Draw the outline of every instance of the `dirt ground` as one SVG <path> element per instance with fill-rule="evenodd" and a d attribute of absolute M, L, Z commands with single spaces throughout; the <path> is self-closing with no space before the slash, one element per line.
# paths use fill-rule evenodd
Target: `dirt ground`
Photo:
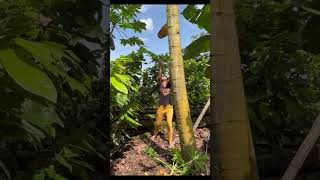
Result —
<path fill-rule="evenodd" d="M 124 147 L 117 158 L 111 162 L 111 174 L 115 176 L 136 175 L 160 175 L 165 174 L 170 172 L 169 168 L 161 166 L 155 161 L 144 153 L 145 149 L 147 148 L 148 144 L 156 151 L 159 156 L 161 160 L 171 164 L 172 162 L 171 160 L 170 149 L 168 149 L 168 144 L 166 132 L 164 132 L 159 134 L 154 141 L 150 141 L 150 133 L 141 134 L 132 138 Z M 196 130 L 195 135 L 196 145 L 199 150 L 205 153 L 206 151 L 206 145 L 209 152 L 209 143 L 206 143 L 210 133 L 208 128 L 200 128 Z M 174 130 L 174 135 L 175 147 L 179 149 L 180 145 L 179 138 L 177 130 Z M 210 162 L 208 162 L 208 171 L 209 167 Z"/>

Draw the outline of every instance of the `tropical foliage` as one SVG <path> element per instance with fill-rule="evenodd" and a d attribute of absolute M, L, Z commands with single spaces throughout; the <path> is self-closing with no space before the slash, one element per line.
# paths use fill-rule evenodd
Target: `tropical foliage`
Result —
<path fill-rule="evenodd" d="M 306 35 L 310 37 L 310 28 L 311 24 L 316 25 L 312 19 L 319 18 L 302 8 L 306 5 L 302 2 L 286 1 L 261 1 L 255 4 L 250 1 L 244 0 L 238 3 L 237 10 L 237 17 L 239 38 L 243 68 L 245 86 L 246 90 L 250 119 L 254 127 L 254 136 L 257 143 L 268 144 L 276 148 L 280 148 L 287 145 L 298 145 L 309 129 L 316 115 L 320 109 L 319 103 L 320 99 L 319 79 L 320 67 L 319 51 L 315 51 L 316 46 L 311 38 L 306 38 Z M 317 4 L 314 0 L 312 7 Z"/>
<path fill-rule="evenodd" d="M 100 78 L 98 61 L 103 55 L 107 46 L 105 36 L 100 24 L 103 18 L 103 2 L 80 0 L 75 1 L 59 0 L 44 1 L 32 0 L 19 0 L 15 1 L 1 0 L 0 5 L 0 88 L 1 93 L 0 112 L 1 176 L 5 175 L 7 179 L 58 179 L 94 179 L 105 175 L 103 165 L 106 159 L 105 130 L 104 119 L 99 120 L 100 107 L 98 99 L 101 92 L 97 87 Z M 96 49 L 89 45 L 95 43 Z"/>
<path fill-rule="evenodd" d="M 319 109 L 320 95 L 319 76 L 320 69 L 319 62 L 319 46 L 316 44 L 317 40 L 317 33 L 319 29 L 319 13 L 320 5 L 318 1 L 271 1 L 265 0 L 261 1 L 239 0 L 236 7 L 237 25 L 244 80 L 245 87 L 250 120 L 252 122 L 254 139 L 257 144 L 263 144 L 271 147 L 278 148 L 290 145 L 298 145 L 311 126 L 311 125 Z M 199 52 L 205 52 L 210 49 L 209 42 L 209 35 L 203 35 L 190 44 L 185 50 L 185 57 L 195 57 L 199 55 Z M 189 21 L 194 23 L 201 27 L 205 24 L 211 23 L 209 19 L 201 19 L 207 12 L 205 6 L 200 10 L 190 5 L 184 10 L 183 14 Z M 197 50 L 193 49 L 197 46 Z"/>

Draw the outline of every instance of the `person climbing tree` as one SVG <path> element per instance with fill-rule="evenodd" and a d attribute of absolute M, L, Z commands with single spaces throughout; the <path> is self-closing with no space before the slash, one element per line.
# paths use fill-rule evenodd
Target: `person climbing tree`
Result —
<path fill-rule="evenodd" d="M 173 129 L 172 125 L 173 113 L 173 107 L 171 103 L 171 95 L 170 91 L 171 85 L 169 80 L 162 72 L 163 64 L 161 60 L 159 62 L 159 69 L 157 77 L 157 82 L 159 89 L 159 106 L 156 111 L 156 120 L 154 126 L 154 132 L 152 136 L 151 135 L 151 140 L 154 140 L 156 136 L 157 136 L 159 132 L 161 127 L 161 123 L 164 116 L 165 115 L 166 115 L 168 134 L 169 148 L 173 148 L 174 145 L 173 140 Z"/>

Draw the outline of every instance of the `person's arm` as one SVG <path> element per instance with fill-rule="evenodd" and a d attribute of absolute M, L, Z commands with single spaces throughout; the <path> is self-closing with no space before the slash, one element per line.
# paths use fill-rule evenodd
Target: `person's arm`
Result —
<path fill-rule="evenodd" d="M 163 93 L 166 97 L 169 93 L 170 95 L 171 89 L 171 84 L 169 80 L 168 81 L 167 88 L 164 89 Z"/>
<path fill-rule="evenodd" d="M 157 77 L 157 82 L 160 83 L 161 82 L 162 68 L 163 64 L 161 59 L 159 62 L 159 69 Z"/>

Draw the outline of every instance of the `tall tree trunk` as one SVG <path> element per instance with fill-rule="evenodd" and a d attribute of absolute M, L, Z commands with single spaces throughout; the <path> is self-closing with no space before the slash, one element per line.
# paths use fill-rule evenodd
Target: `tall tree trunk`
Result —
<path fill-rule="evenodd" d="M 213 116 L 214 123 L 213 124 L 213 148 L 214 164 L 213 178 L 216 180 L 255 180 L 259 179 L 258 174 L 254 149 L 251 135 L 251 131 L 246 106 L 240 64 L 241 64 L 236 30 L 235 19 L 232 0 L 216 0 L 211 2 L 211 9 L 213 10 L 212 31 L 212 40 L 213 44 L 211 50 L 213 59 L 212 60 L 213 83 L 211 87 L 213 94 L 211 101 L 212 102 Z"/>
<path fill-rule="evenodd" d="M 179 133 L 181 147 L 183 158 L 187 161 L 191 160 L 190 152 L 195 149 L 195 141 L 193 131 L 192 123 L 186 89 L 184 67 L 180 42 L 179 21 L 178 5 L 167 5 L 167 19 L 168 29 L 169 49 L 171 61 L 170 62 L 170 76 L 172 84 L 172 91 L 173 95 L 174 107 Z"/>

